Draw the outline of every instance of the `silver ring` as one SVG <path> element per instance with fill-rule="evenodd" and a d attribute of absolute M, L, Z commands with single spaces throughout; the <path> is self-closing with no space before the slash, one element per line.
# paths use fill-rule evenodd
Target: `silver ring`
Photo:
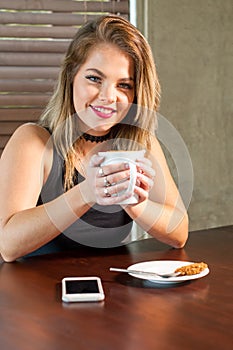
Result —
<path fill-rule="evenodd" d="M 106 176 L 105 175 L 102 167 L 100 165 L 98 173 L 100 177 Z"/>
<path fill-rule="evenodd" d="M 104 179 L 104 187 L 108 187 L 111 186 L 111 183 L 107 180 L 107 176 L 105 176 Z"/>
<path fill-rule="evenodd" d="M 105 186 L 104 191 L 105 197 L 111 197 L 111 195 L 108 191 L 108 188 L 106 187 Z"/>

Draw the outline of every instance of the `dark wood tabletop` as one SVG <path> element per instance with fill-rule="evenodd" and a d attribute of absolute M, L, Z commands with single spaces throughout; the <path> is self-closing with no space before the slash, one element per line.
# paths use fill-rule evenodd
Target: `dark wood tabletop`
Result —
<path fill-rule="evenodd" d="M 140 240 L 118 248 L 104 249 L 82 247 L 75 251 L 28 258 L 11 263 L 0 262 L 0 349 L 7 350 L 58 350 L 62 349 L 95 350 L 165 350 L 216 349 L 231 350 L 233 343 L 232 323 L 233 319 L 232 246 L 233 226 L 192 232 L 184 249 L 173 249 L 153 239 Z M 177 260 L 197 262 L 204 261 L 209 265 L 210 273 L 202 278 L 180 284 L 160 285 L 125 274 L 109 272 L 111 266 L 127 267 L 134 263 L 152 260 Z M 61 298 L 61 279 L 70 276 L 99 276 L 102 280 L 105 296 L 105 302 L 63 304 Z"/>

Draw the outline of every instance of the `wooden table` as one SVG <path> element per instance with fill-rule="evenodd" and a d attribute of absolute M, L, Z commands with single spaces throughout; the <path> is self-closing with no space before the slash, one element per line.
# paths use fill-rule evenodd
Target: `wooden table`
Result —
<path fill-rule="evenodd" d="M 191 233 L 186 247 L 179 250 L 173 249 L 152 239 L 135 242 L 123 247 L 108 249 L 98 249 L 82 247 L 77 251 L 27 258 L 14 263 L 0 263 L 0 350 L 58 350 L 62 349 L 93 350 L 150 350 L 232 349 L 233 340 L 232 327 L 233 314 L 232 301 L 232 275 L 232 248 L 233 226 L 200 231 Z M 127 267 L 134 263 L 149 260 L 175 260 L 204 261 L 210 266 L 210 274 L 202 278 L 183 284 L 168 286 L 157 285 L 125 274 L 109 272 L 109 266 Z M 61 279 L 66 276 L 93 276 L 101 276 L 106 297 L 105 301 L 100 303 L 77 303 L 68 305 L 61 302 Z"/>

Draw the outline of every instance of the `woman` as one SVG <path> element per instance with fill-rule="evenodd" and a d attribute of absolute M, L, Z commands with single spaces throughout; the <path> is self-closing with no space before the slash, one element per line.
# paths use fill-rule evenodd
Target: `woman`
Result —
<path fill-rule="evenodd" d="M 174 247 L 184 247 L 188 233 L 188 218 L 177 189 L 169 171 L 161 148 L 154 134 L 156 125 L 155 113 L 159 105 L 160 88 L 150 47 L 139 31 L 125 19 L 117 16 L 105 16 L 83 26 L 76 35 L 70 45 L 63 63 L 56 90 L 38 124 L 26 124 L 18 128 L 6 146 L 1 158 L 0 197 L 0 251 L 4 260 L 9 262 L 33 252 L 36 254 L 61 250 L 70 246 L 75 247 L 76 242 L 92 246 L 105 247 L 123 244 L 131 230 L 133 220 L 152 236 Z M 126 192 L 122 195 L 118 195 L 122 190 L 127 188 L 129 180 L 129 165 L 124 162 L 101 167 L 104 158 L 98 155 L 98 151 L 113 149 L 147 149 L 146 157 L 137 160 L 137 182 L 134 191 L 139 196 L 139 203 L 131 205 L 116 205 L 133 194 Z"/>

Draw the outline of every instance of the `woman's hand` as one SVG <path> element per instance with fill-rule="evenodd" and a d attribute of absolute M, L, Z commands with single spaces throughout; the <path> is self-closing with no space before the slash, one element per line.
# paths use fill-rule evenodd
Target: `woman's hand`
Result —
<path fill-rule="evenodd" d="M 89 164 L 87 168 L 87 179 L 89 186 L 89 190 L 92 194 L 95 202 L 101 205 L 108 205 L 117 204 L 130 197 L 133 194 L 126 191 L 129 185 L 130 177 L 130 173 L 129 164 L 125 162 L 118 163 L 101 166 L 102 161 L 103 163 L 104 158 L 97 155 L 91 157 Z"/>
<path fill-rule="evenodd" d="M 129 186 L 130 178 L 130 172 L 129 163 L 123 162 L 101 166 L 104 158 L 94 154 L 90 160 L 87 171 L 88 192 L 93 196 L 93 201 L 101 205 L 108 205 L 117 204 L 131 197 L 134 193 L 127 191 Z M 151 162 L 147 158 L 143 158 L 137 161 L 137 179 L 134 191 L 139 197 L 139 202 L 141 202 L 148 198 L 149 192 L 153 185 L 153 180 L 155 172 L 151 166 Z"/>
<path fill-rule="evenodd" d="M 155 171 L 152 167 L 152 162 L 148 159 L 144 157 L 136 162 L 137 166 L 137 172 L 138 170 L 136 185 L 134 191 L 138 196 L 139 200 L 139 203 L 144 201 L 144 200 L 148 199 L 150 190 L 151 190 L 154 184 L 155 172 Z"/>

